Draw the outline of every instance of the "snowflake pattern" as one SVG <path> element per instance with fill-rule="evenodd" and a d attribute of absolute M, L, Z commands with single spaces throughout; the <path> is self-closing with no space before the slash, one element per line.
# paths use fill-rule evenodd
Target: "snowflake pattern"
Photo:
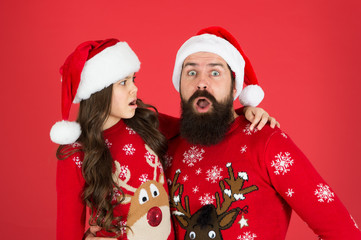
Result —
<path fill-rule="evenodd" d="M 73 160 L 79 169 L 80 168 L 82 167 L 82 160 L 81 162 L 78 156 L 75 157 L 73 157 Z"/>
<path fill-rule="evenodd" d="M 134 146 L 131 144 L 127 144 L 123 147 L 123 151 L 125 151 L 126 155 L 133 155 L 136 149 L 132 147 Z"/>
<path fill-rule="evenodd" d="M 238 236 L 237 240 L 238 239 L 239 240 L 253 240 L 258 236 L 255 234 L 250 232 L 246 232 L 242 235 Z"/>
<path fill-rule="evenodd" d="M 317 185 L 318 188 L 316 189 L 314 193 L 318 199 L 319 202 L 326 202 L 328 203 L 334 201 L 334 193 L 331 191 L 329 186 L 321 183 L 322 184 Z"/>
<path fill-rule="evenodd" d="M 196 175 L 202 174 L 201 173 L 202 171 L 200 167 L 199 169 L 196 170 Z"/>
<path fill-rule="evenodd" d="M 120 228 L 121 226 L 120 231 L 122 237 L 123 235 L 123 238 L 127 237 L 125 236 L 126 232 L 126 228 L 127 222 L 125 221 L 120 221 L 119 224 Z"/>
<path fill-rule="evenodd" d="M 148 181 L 149 179 L 148 178 L 148 174 L 142 174 L 139 178 L 139 179 L 142 184 Z"/>
<path fill-rule="evenodd" d="M 120 169 L 119 175 L 118 177 L 122 180 L 124 180 L 126 177 L 129 170 L 129 168 L 130 167 L 121 165 L 119 171 Z"/>
<path fill-rule="evenodd" d="M 183 162 L 184 163 L 185 163 L 190 167 L 194 166 L 194 164 L 202 160 L 203 158 L 203 156 L 202 156 L 205 151 L 202 149 L 198 149 L 195 145 L 188 150 L 189 151 L 184 152 L 183 157 L 184 155 Z"/>
<path fill-rule="evenodd" d="M 112 144 L 111 141 L 110 143 L 108 139 L 105 139 L 105 142 L 108 148 L 111 148 Z"/>
<path fill-rule="evenodd" d="M 240 149 L 241 153 L 245 153 L 247 148 L 247 146 L 245 144 L 242 148 L 241 146 L 241 151 Z"/>
<path fill-rule="evenodd" d="M 212 183 L 217 183 L 217 181 L 222 179 L 222 177 L 221 173 L 223 170 L 224 169 L 217 167 L 219 166 L 213 166 L 211 169 L 207 170 L 206 174 L 207 174 L 206 180 L 211 182 Z"/>
<path fill-rule="evenodd" d="M 144 156 L 145 158 L 153 164 L 155 164 L 157 160 L 155 155 L 154 155 L 151 153 L 147 151 L 145 155 Z M 161 170 L 159 171 L 163 172 L 163 168 L 160 162 L 158 160 L 157 167 Z"/>
<path fill-rule="evenodd" d="M 156 160 L 155 156 L 149 152 L 147 151 L 145 155 L 144 156 L 149 162 L 150 160 L 152 164 L 154 164 Z"/>
<path fill-rule="evenodd" d="M 192 190 L 193 193 L 197 193 L 199 191 L 199 187 L 197 186 L 195 186 Z"/>
<path fill-rule="evenodd" d="M 286 191 L 286 196 L 291 197 L 293 196 L 294 192 L 292 188 L 289 188 L 287 192 Z"/>
<path fill-rule="evenodd" d="M 122 196 L 121 195 L 121 194 L 117 188 L 113 188 L 113 196 L 112 200 L 115 204 L 117 201 L 118 197 Z"/>
<path fill-rule="evenodd" d="M 247 135 L 252 135 L 252 134 L 257 132 L 259 130 L 256 128 L 255 127 L 252 131 L 250 128 L 251 124 L 249 124 L 251 123 L 247 124 L 243 130 L 243 132 Z"/>
<path fill-rule="evenodd" d="M 184 182 L 188 181 L 189 178 L 188 175 L 184 175 L 186 176 L 183 176 L 182 181 L 183 179 L 183 183 Z"/>
<path fill-rule="evenodd" d="M 130 127 L 126 127 L 126 130 L 128 130 L 129 135 L 133 135 L 137 133 L 131 128 Z"/>
<path fill-rule="evenodd" d="M 207 193 L 205 194 L 199 198 L 201 205 L 213 204 L 215 199 L 216 198 L 212 195 L 211 197 L 210 194 L 211 193 Z"/>
<path fill-rule="evenodd" d="M 166 169 L 172 166 L 173 158 L 173 157 L 168 155 L 167 153 L 164 157 L 165 161 L 164 164 L 165 162 L 165 167 Z"/>
<path fill-rule="evenodd" d="M 283 153 L 281 152 L 275 156 L 275 161 L 272 161 L 271 166 L 275 168 L 274 174 L 278 175 L 282 174 L 283 175 L 290 171 L 289 167 L 290 168 L 293 165 L 294 161 L 290 156 L 290 153 L 287 152 Z"/>

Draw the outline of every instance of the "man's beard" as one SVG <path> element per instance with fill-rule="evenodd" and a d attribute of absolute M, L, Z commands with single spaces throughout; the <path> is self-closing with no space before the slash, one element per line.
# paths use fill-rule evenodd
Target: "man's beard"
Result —
<path fill-rule="evenodd" d="M 184 100 L 181 96 L 181 104 L 182 110 L 180 132 L 182 137 L 192 144 L 198 144 L 207 146 L 216 144 L 222 141 L 230 126 L 232 121 L 234 120 L 233 109 L 233 99 L 231 94 L 222 102 L 218 102 L 207 90 L 197 90 L 190 98 L 188 101 Z M 194 99 L 199 97 L 206 97 L 212 104 L 210 112 L 204 113 L 199 113 L 194 110 L 193 103 Z"/>

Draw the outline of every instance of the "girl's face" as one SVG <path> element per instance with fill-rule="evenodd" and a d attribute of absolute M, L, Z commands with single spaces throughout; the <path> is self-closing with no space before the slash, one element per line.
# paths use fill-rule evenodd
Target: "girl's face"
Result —
<path fill-rule="evenodd" d="M 135 113 L 137 106 L 136 102 L 137 98 L 137 92 L 138 88 L 134 85 L 134 77 L 135 79 L 134 72 L 125 78 L 113 84 L 112 91 L 111 108 L 110 113 L 104 124 L 103 130 L 107 129 L 114 125 L 121 119 L 128 119 L 133 117 Z"/>

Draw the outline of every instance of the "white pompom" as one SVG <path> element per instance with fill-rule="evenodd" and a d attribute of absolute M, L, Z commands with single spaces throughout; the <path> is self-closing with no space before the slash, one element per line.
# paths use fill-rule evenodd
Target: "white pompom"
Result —
<path fill-rule="evenodd" d="M 65 120 L 57 122 L 56 122 L 51 129 L 50 133 L 50 137 L 53 142 L 55 143 L 64 145 L 65 144 L 70 144 L 75 142 L 79 137 L 81 133 L 81 128 L 78 122 L 63 121 Z"/>
<path fill-rule="evenodd" d="M 264 92 L 260 86 L 258 85 L 249 85 L 242 90 L 240 95 L 239 98 L 240 101 L 243 106 L 251 106 L 255 107 L 263 100 L 264 96 Z"/>

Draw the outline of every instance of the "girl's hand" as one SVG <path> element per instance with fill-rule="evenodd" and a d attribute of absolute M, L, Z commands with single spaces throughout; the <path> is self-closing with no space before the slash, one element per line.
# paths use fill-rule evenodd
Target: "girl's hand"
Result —
<path fill-rule="evenodd" d="M 271 128 L 274 128 L 275 126 L 280 127 L 280 125 L 276 120 L 275 118 L 269 116 L 269 115 L 266 111 L 261 108 L 256 107 L 252 107 L 248 106 L 249 107 L 244 107 L 243 112 L 245 116 L 246 119 L 251 122 L 250 130 L 253 130 L 256 125 L 258 130 L 261 130 L 267 122 L 269 122 Z"/>
<path fill-rule="evenodd" d="M 110 238 L 100 237 L 96 237 L 96 232 L 97 232 L 101 230 L 101 227 L 97 226 L 90 226 L 90 228 L 86 231 L 84 235 L 83 240 L 117 240 L 117 238 Z"/>

